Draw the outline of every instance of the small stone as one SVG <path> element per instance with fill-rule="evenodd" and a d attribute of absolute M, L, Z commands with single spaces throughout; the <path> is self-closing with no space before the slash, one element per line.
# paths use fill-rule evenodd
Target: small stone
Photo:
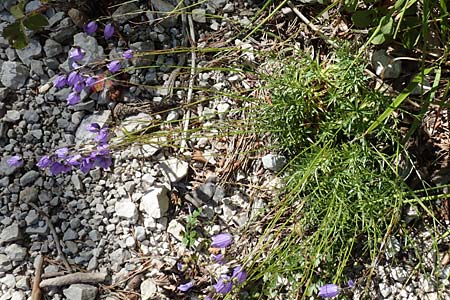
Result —
<path fill-rule="evenodd" d="M 30 286 L 28 277 L 27 276 L 23 276 L 19 275 L 20 276 L 16 276 L 16 288 L 22 290 L 26 291 L 30 290 Z"/>
<path fill-rule="evenodd" d="M 33 110 L 26 110 L 23 115 L 24 120 L 28 121 L 27 122 L 27 123 L 32 124 L 38 123 L 40 118 L 38 114 Z"/>
<path fill-rule="evenodd" d="M 392 269 L 391 273 L 392 279 L 393 279 L 398 282 L 403 283 L 405 282 L 409 275 L 407 271 L 404 269 L 400 267 L 396 267 Z"/>
<path fill-rule="evenodd" d="M 229 13 L 234 12 L 234 4 L 232 3 L 228 3 L 224 6 L 223 11 L 225 13 Z"/>
<path fill-rule="evenodd" d="M 4 249 L 5 253 L 10 260 L 13 261 L 19 262 L 24 260 L 27 254 L 27 249 L 16 244 L 11 244 Z"/>
<path fill-rule="evenodd" d="M 34 170 L 30 170 L 21 177 L 19 181 L 21 186 L 26 186 L 31 184 L 35 182 L 39 176 L 40 175 L 39 172 L 38 172 Z"/>
<path fill-rule="evenodd" d="M 72 184 L 74 185 L 75 189 L 79 191 L 83 190 L 83 185 L 80 178 L 78 174 L 72 174 L 71 179 Z"/>
<path fill-rule="evenodd" d="M 160 23 L 162 27 L 169 28 L 176 27 L 177 23 L 177 14 L 171 14 L 169 17 L 168 13 L 174 12 L 175 8 L 171 3 L 163 0 L 152 0 L 152 4 L 156 11 L 160 12 L 162 12 L 158 14 L 158 18 L 161 18 L 162 20 Z"/>
<path fill-rule="evenodd" d="M 74 44 L 73 42 L 74 47 L 79 47 L 85 51 L 85 56 L 76 63 L 82 65 L 86 65 L 92 62 L 104 59 L 104 51 L 102 46 L 100 46 L 95 38 L 83 32 L 74 35 Z"/>
<path fill-rule="evenodd" d="M 138 16 L 141 13 L 136 13 L 139 9 L 137 5 L 135 3 L 131 2 L 130 3 L 126 3 L 118 7 L 112 14 L 113 20 L 122 24 Z"/>
<path fill-rule="evenodd" d="M 78 218 L 72 218 L 71 220 L 70 218 L 69 224 L 70 228 L 74 230 L 80 227 L 81 223 L 80 219 Z"/>
<path fill-rule="evenodd" d="M 130 236 L 126 238 L 125 243 L 128 248 L 134 248 L 136 244 L 136 243 L 135 239 L 132 237 Z"/>
<path fill-rule="evenodd" d="M 56 56 L 62 53 L 63 50 L 61 44 L 51 39 L 47 39 L 44 45 L 44 51 L 46 55 L 48 58 Z"/>
<path fill-rule="evenodd" d="M 25 218 L 27 225 L 28 226 L 32 225 L 38 222 L 39 218 L 39 216 L 35 209 L 31 209 L 33 210 L 30 210 Z"/>
<path fill-rule="evenodd" d="M 19 240 L 21 239 L 21 235 L 19 227 L 20 226 L 16 223 L 14 223 L 4 228 L 2 231 L 0 235 L 0 244 L 7 243 Z"/>
<path fill-rule="evenodd" d="M 15 123 L 19 121 L 21 116 L 20 112 L 16 110 L 8 110 L 5 115 L 4 118 L 5 121 L 8 122 Z"/>
<path fill-rule="evenodd" d="M 26 298 L 25 293 L 22 291 L 14 291 L 12 295 L 11 300 L 25 300 Z"/>
<path fill-rule="evenodd" d="M 63 237 L 63 241 L 69 241 L 76 240 L 78 237 L 78 233 L 73 230 L 70 228 L 68 228 L 64 234 Z"/>
<path fill-rule="evenodd" d="M 115 204 L 115 211 L 118 216 L 124 218 L 134 221 L 136 221 L 138 216 L 138 211 L 136 205 L 132 202 L 128 200 L 124 200 L 122 201 L 117 201 Z"/>
<path fill-rule="evenodd" d="M 141 242 L 145 240 L 146 238 L 145 228 L 142 226 L 136 226 L 134 229 L 134 234 L 137 240 Z"/>
<path fill-rule="evenodd" d="M 263 168 L 276 172 L 280 171 L 286 164 L 287 162 L 286 158 L 281 155 L 269 154 L 262 157 Z"/>
<path fill-rule="evenodd" d="M 145 212 L 151 217 L 155 219 L 161 218 L 168 211 L 170 200 L 169 202 L 168 191 L 164 185 L 160 187 L 153 187 L 142 197 L 140 206 L 140 210 Z"/>
<path fill-rule="evenodd" d="M 5 285 L 8 287 L 6 288 L 13 288 L 15 286 L 16 282 L 14 275 L 10 274 L 6 274 L 3 278 L 0 279 L 0 282 Z"/>
<path fill-rule="evenodd" d="M 97 288 L 93 286 L 86 284 L 72 284 L 68 288 L 63 290 L 63 294 L 65 295 L 68 300 L 95 300 L 95 299 L 97 295 Z"/>
<path fill-rule="evenodd" d="M 92 241 L 96 242 L 100 240 L 102 236 L 100 232 L 97 230 L 91 230 L 88 235 L 89 235 L 89 237 Z"/>
<path fill-rule="evenodd" d="M 224 6 L 227 2 L 227 0 L 209 0 L 208 3 L 212 8 L 216 9 L 220 9 L 224 7 Z"/>
<path fill-rule="evenodd" d="M 123 249 L 117 249 L 110 254 L 110 258 L 111 264 L 116 264 L 120 265 L 129 258 L 130 254 L 129 252 Z"/>
<path fill-rule="evenodd" d="M 200 23 L 206 23 L 206 10 L 201 8 L 197 8 L 192 10 L 192 18 L 195 22 Z"/>
<path fill-rule="evenodd" d="M 11 262 L 8 257 L 4 254 L 0 254 L 0 272 L 7 272 L 13 269 L 12 268 Z"/>
<path fill-rule="evenodd" d="M 167 230 L 167 232 L 171 234 L 174 238 L 181 242 L 183 239 L 183 234 L 185 231 L 185 229 L 183 225 L 176 220 L 171 220 L 168 225 Z"/>
<path fill-rule="evenodd" d="M 16 52 L 22 62 L 27 65 L 30 65 L 32 57 L 33 58 L 38 58 L 41 56 L 42 52 L 42 47 L 38 41 L 34 39 L 31 39 L 27 46 L 25 48 L 18 50 L 16 50 Z"/>
<path fill-rule="evenodd" d="M 216 185 L 213 183 L 209 182 L 199 186 L 193 193 L 194 197 L 201 201 L 206 202 L 213 198 L 214 195 L 216 190 Z"/>
<path fill-rule="evenodd" d="M 154 299 L 155 295 L 157 292 L 157 287 L 154 281 L 150 278 L 142 282 L 140 286 L 141 296 L 142 300 L 147 300 Z"/>
<path fill-rule="evenodd" d="M 94 255 L 89 261 L 87 269 L 87 271 L 91 271 L 95 270 L 98 266 L 98 260 Z"/>
<path fill-rule="evenodd" d="M 30 68 L 31 72 L 39 76 L 40 77 L 45 77 L 46 75 L 46 74 L 43 69 L 43 67 L 44 63 L 42 61 L 38 60 L 31 60 L 30 64 Z"/>
<path fill-rule="evenodd" d="M 164 161 L 159 164 L 160 169 L 163 171 L 168 178 L 170 182 L 178 182 L 188 174 L 189 166 L 187 162 L 180 160 L 176 158 L 172 158 Z"/>

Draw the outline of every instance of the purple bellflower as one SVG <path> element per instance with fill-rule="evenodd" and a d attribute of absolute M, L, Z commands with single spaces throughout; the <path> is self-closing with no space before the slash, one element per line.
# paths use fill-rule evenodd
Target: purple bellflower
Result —
<path fill-rule="evenodd" d="M 81 99 L 79 94 L 76 92 L 71 92 L 68 96 L 67 100 L 67 104 L 70 105 L 75 105 L 79 103 Z"/>
<path fill-rule="evenodd" d="M 132 59 L 134 56 L 134 54 L 133 50 L 130 49 L 128 50 L 123 53 L 123 57 L 126 59 Z"/>
<path fill-rule="evenodd" d="M 92 158 L 88 157 L 87 157 L 83 159 L 80 166 L 80 170 L 85 174 L 86 174 L 92 169 L 95 167 L 95 162 Z"/>
<path fill-rule="evenodd" d="M 63 147 L 63 148 L 58 149 L 55 151 L 55 155 L 56 154 L 58 158 L 64 159 L 68 157 L 68 155 L 69 151 L 67 147 Z"/>
<path fill-rule="evenodd" d="M 212 240 L 211 247 L 220 248 L 225 248 L 231 244 L 233 239 L 231 234 L 225 233 L 223 234 L 219 234 L 213 237 Z"/>
<path fill-rule="evenodd" d="M 11 167 L 21 167 L 23 165 L 23 161 L 21 157 L 19 155 L 15 155 L 11 157 L 7 160 L 8 165 Z"/>
<path fill-rule="evenodd" d="M 88 87 L 92 87 L 93 86 L 97 83 L 97 79 L 93 77 L 88 77 L 85 82 Z"/>
<path fill-rule="evenodd" d="M 242 269 L 242 266 L 238 266 L 234 268 L 232 278 L 235 282 L 236 280 L 238 284 L 242 284 L 246 279 L 247 278 L 247 274 L 245 270 Z"/>
<path fill-rule="evenodd" d="M 186 292 L 195 285 L 194 284 L 191 280 L 190 282 L 187 282 L 189 283 L 179 285 L 178 288 L 181 291 Z"/>
<path fill-rule="evenodd" d="M 224 255 L 220 253 L 220 254 L 217 255 L 211 254 L 211 256 L 216 262 L 220 263 L 224 263 Z"/>
<path fill-rule="evenodd" d="M 98 28 L 98 26 L 96 22 L 94 21 L 89 22 L 84 28 L 83 28 L 85 32 L 89 35 L 91 35 L 95 33 Z"/>
<path fill-rule="evenodd" d="M 41 169 L 44 169 L 48 167 L 52 164 L 52 161 L 50 157 L 46 155 L 42 157 L 41 158 L 36 165 L 38 167 Z"/>
<path fill-rule="evenodd" d="M 79 81 L 77 82 L 76 82 L 73 88 L 74 91 L 78 93 L 82 93 L 81 92 L 84 88 L 85 87 L 85 83 L 83 81 Z"/>
<path fill-rule="evenodd" d="M 67 83 L 69 86 L 73 86 L 77 83 L 84 80 L 83 79 L 83 78 L 78 72 L 74 71 L 69 74 L 67 79 Z"/>
<path fill-rule="evenodd" d="M 83 59 L 84 55 L 85 55 L 84 51 L 80 48 L 77 47 L 73 49 L 69 52 L 69 58 L 75 61 L 79 61 L 79 60 Z"/>
<path fill-rule="evenodd" d="M 109 23 L 105 26 L 104 31 L 104 38 L 107 40 L 111 38 L 113 36 L 114 32 L 114 26 L 110 23 Z"/>
<path fill-rule="evenodd" d="M 119 71 L 121 67 L 121 66 L 120 62 L 116 60 L 117 61 L 114 61 L 110 62 L 107 66 L 108 69 L 111 73 L 115 73 Z"/>
<path fill-rule="evenodd" d="M 214 290 L 215 288 L 216 293 L 224 295 L 230 292 L 232 288 L 232 282 L 229 276 L 225 275 L 224 274 L 214 286 L 213 284 Z"/>
<path fill-rule="evenodd" d="M 347 282 L 347 284 L 349 288 L 353 288 L 355 286 L 355 282 L 351 279 Z"/>
<path fill-rule="evenodd" d="M 90 124 L 86 127 L 87 132 L 88 131 L 94 133 L 98 133 L 100 129 L 100 125 L 97 123 L 92 123 Z"/>
<path fill-rule="evenodd" d="M 65 75 L 61 75 L 57 76 L 53 82 L 55 87 L 59 89 L 59 88 L 63 88 L 67 83 L 67 80 Z"/>
<path fill-rule="evenodd" d="M 53 162 L 53 163 L 50 167 L 50 173 L 55 176 L 64 173 L 66 173 L 72 170 L 72 166 L 66 165 L 62 163 L 58 162 Z"/>
<path fill-rule="evenodd" d="M 108 128 L 101 128 L 98 133 L 94 140 L 100 144 L 106 144 L 108 141 Z"/>
<path fill-rule="evenodd" d="M 339 286 L 335 284 L 327 284 L 319 288 L 319 291 L 318 296 L 324 298 L 331 298 L 336 297 L 339 293 Z"/>

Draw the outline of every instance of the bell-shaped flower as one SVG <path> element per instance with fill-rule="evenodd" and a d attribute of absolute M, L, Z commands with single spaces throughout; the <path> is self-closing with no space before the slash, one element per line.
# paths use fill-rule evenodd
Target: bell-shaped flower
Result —
<path fill-rule="evenodd" d="M 220 248 L 225 248 L 231 244 L 233 240 L 232 235 L 227 233 L 223 233 L 225 234 L 219 234 L 213 237 L 212 240 L 211 247 Z"/>
<path fill-rule="evenodd" d="M 113 36 L 114 32 L 114 26 L 112 24 L 108 23 L 105 27 L 104 30 L 104 37 L 107 41 L 109 39 Z"/>
<path fill-rule="evenodd" d="M 336 297 L 339 293 L 339 286 L 335 284 L 327 284 L 319 288 L 319 291 L 318 296 L 324 298 L 331 298 Z"/>
<path fill-rule="evenodd" d="M 89 22 L 87 25 L 84 26 L 84 31 L 89 35 L 93 35 L 91 34 L 95 33 L 98 28 L 98 26 L 96 22 L 94 21 Z"/>

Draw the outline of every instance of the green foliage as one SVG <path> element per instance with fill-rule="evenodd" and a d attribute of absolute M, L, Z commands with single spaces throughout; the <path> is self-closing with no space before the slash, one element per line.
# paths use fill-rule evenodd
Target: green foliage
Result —
<path fill-rule="evenodd" d="M 198 222 L 197 217 L 201 214 L 202 210 L 201 208 L 197 210 L 196 210 L 190 215 L 187 217 L 185 229 L 185 233 L 182 241 L 183 245 L 187 247 L 188 248 L 193 247 L 198 234 L 195 228 L 196 227 Z"/>
<path fill-rule="evenodd" d="M 21 0 L 18 4 L 11 7 L 10 11 L 12 15 L 16 18 L 15 22 L 5 27 L 3 31 L 3 35 L 14 48 L 19 49 L 23 49 L 29 43 L 29 39 L 26 33 L 26 29 L 37 31 L 42 29 L 49 24 L 47 18 L 39 12 L 33 12 L 26 14 L 24 10 L 25 6 L 25 1 Z"/>
<path fill-rule="evenodd" d="M 285 188 L 272 214 L 271 222 L 260 239 L 264 245 L 258 249 L 260 255 L 264 254 L 264 260 L 256 266 L 252 279 L 259 279 L 263 286 L 258 287 L 266 297 L 271 298 L 283 289 L 282 280 L 292 283 L 294 288 L 290 295 L 301 295 L 305 298 L 317 293 L 317 287 L 326 282 L 343 283 L 356 275 L 347 273 L 348 267 L 358 265 L 359 261 L 375 260 L 381 245 L 398 222 L 403 201 L 413 196 L 397 173 L 396 161 L 402 148 L 395 133 L 395 120 L 378 117 L 388 110 L 391 100 L 373 91 L 364 75 L 364 65 L 353 61 L 348 48 L 342 47 L 337 55 L 324 62 L 313 60 L 306 55 L 282 60 L 272 76 L 266 78 L 266 88 L 272 92 L 271 104 L 263 103 L 258 107 L 259 114 L 258 125 L 262 132 L 270 132 L 280 150 L 289 153 L 292 159 L 289 165 Z M 258 254 L 253 260 L 258 261 Z"/>
<path fill-rule="evenodd" d="M 400 0 L 389 6 L 379 1 L 364 1 L 364 3 L 353 0 L 344 0 L 344 10 L 351 14 L 351 19 L 356 28 L 369 29 L 370 38 L 370 42 L 375 45 L 379 45 L 396 40 L 402 43 L 405 48 L 411 49 L 417 46 L 420 42 L 424 42 L 426 35 L 420 30 L 424 27 L 430 27 L 429 21 L 434 19 L 433 23 L 441 24 L 441 34 L 440 38 L 444 41 L 447 40 L 447 36 L 448 24 L 447 20 L 448 14 L 445 1 L 425 1 L 419 4 L 417 0 Z M 425 9 L 425 5 L 430 7 Z"/>
<path fill-rule="evenodd" d="M 258 120 L 260 129 L 271 132 L 281 150 L 292 154 L 299 153 L 304 149 L 321 140 L 326 141 L 333 139 L 335 144 L 351 140 L 365 132 L 370 124 L 369 122 L 382 112 L 388 100 L 377 93 L 368 88 L 363 72 L 364 66 L 360 64 L 353 64 L 352 58 L 344 50 L 335 57 L 334 63 L 326 62 L 321 63 L 301 54 L 293 60 L 288 60 L 275 64 L 274 74 L 280 74 L 265 78 L 267 82 L 266 88 L 271 91 L 272 103 L 259 109 L 263 112 Z"/>

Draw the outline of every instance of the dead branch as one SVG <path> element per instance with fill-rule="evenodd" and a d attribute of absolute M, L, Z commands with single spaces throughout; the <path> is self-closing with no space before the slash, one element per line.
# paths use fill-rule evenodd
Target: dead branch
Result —
<path fill-rule="evenodd" d="M 41 300 L 42 296 L 42 292 L 40 288 L 41 277 L 43 270 L 43 265 L 44 259 L 42 255 L 39 255 L 36 259 L 36 265 L 35 276 L 33 281 L 33 285 L 31 295 L 31 300 Z"/>
<path fill-rule="evenodd" d="M 43 280 L 40 284 L 40 288 L 51 287 L 56 287 L 74 284 L 77 283 L 95 283 L 104 282 L 109 274 L 103 273 L 86 273 L 79 272 L 57 277 Z"/>

